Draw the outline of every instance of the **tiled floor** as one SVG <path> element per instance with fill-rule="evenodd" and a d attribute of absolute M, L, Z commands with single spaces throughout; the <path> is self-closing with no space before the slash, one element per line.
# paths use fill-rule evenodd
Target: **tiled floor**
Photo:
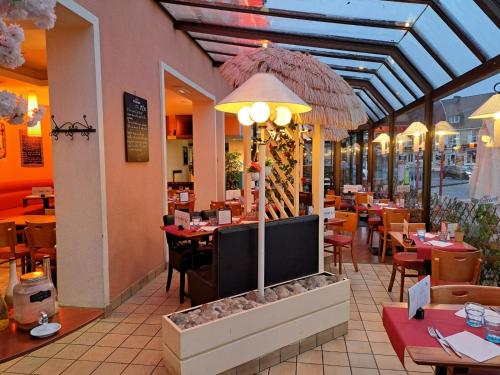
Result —
<path fill-rule="evenodd" d="M 174 276 L 173 288 L 167 295 L 164 290 L 165 274 L 162 274 L 119 307 L 107 319 L 101 319 L 58 341 L 28 355 L 0 365 L 0 373 L 39 374 L 43 375 L 72 374 L 102 374 L 106 375 L 123 374 L 167 374 L 161 360 L 161 331 L 160 320 L 162 315 L 188 307 L 189 302 L 179 306 L 178 299 L 178 277 Z M 362 375 L 381 374 L 388 375 L 431 373 L 431 368 L 418 366 L 412 363 L 410 358 L 405 359 L 406 369 L 402 366 L 391 347 L 381 322 L 381 304 L 385 301 L 397 300 L 399 284 L 395 285 L 394 293 L 390 293 L 386 291 L 390 275 L 390 266 L 386 265 L 359 264 L 360 272 L 355 273 L 352 264 L 345 264 L 345 273 L 351 280 L 351 314 L 348 335 L 327 343 L 288 361 L 263 372 L 267 375 L 290 374 L 314 374 L 334 375 L 345 374 Z M 325 258 L 328 270 L 331 265 L 330 258 Z M 408 286 L 412 282 L 408 279 Z"/>

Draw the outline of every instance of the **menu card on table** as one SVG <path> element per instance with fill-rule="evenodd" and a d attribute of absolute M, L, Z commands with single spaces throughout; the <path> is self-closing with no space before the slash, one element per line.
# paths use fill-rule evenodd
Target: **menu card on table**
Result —
<path fill-rule="evenodd" d="M 324 210 L 324 219 L 329 220 L 335 218 L 335 207 L 325 207 Z"/>
<path fill-rule="evenodd" d="M 230 224 L 232 223 L 232 219 L 231 210 L 229 209 L 222 209 L 217 211 L 217 217 L 218 223 L 219 225 Z"/>
<path fill-rule="evenodd" d="M 414 317 L 418 309 L 421 308 L 430 303 L 430 276 L 427 276 L 413 286 L 408 289 L 408 318 L 411 319 Z"/>
<path fill-rule="evenodd" d="M 179 210 L 175 210 L 174 213 L 174 224 L 177 226 L 181 226 L 185 229 L 190 231 L 190 213 L 188 212 L 184 212 Z"/>
<path fill-rule="evenodd" d="M 403 222 L 403 235 L 409 236 L 409 227 L 408 223 L 405 218 Z"/>

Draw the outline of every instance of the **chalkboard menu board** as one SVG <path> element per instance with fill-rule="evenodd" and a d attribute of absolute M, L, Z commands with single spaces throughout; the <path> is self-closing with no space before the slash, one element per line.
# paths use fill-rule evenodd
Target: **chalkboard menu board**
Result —
<path fill-rule="evenodd" d="M 124 92 L 124 111 L 126 158 L 126 162 L 145 162 L 149 161 L 148 125 L 147 100 L 126 92 Z"/>
<path fill-rule="evenodd" d="M 32 137 L 28 136 L 26 130 L 24 129 L 19 131 L 20 141 L 20 145 L 21 167 L 44 167 L 43 152 L 43 137 Z"/>

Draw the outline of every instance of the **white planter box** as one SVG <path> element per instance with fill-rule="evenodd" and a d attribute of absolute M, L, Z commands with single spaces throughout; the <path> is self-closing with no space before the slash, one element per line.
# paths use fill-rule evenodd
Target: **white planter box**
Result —
<path fill-rule="evenodd" d="M 312 335 L 348 321 L 349 317 L 350 285 L 349 279 L 338 282 L 248 310 L 197 326 L 182 330 L 165 315 L 162 320 L 163 340 L 163 357 L 167 371 L 173 374 L 191 375 L 200 374 L 217 374 L 264 355 Z"/>

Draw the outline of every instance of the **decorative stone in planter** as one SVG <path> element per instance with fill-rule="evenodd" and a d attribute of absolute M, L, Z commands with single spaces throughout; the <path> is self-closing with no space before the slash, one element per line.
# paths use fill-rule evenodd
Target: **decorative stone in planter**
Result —
<path fill-rule="evenodd" d="M 163 337 L 163 359 L 168 372 L 174 374 L 217 374 L 259 358 L 319 333 L 330 330 L 334 327 L 345 326 L 349 318 L 350 280 L 336 281 L 335 276 L 326 272 L 266 288 L 266 303 L 259 303 L 256 292 L 252 292 L 164 316 L 162 321 Z"/>

